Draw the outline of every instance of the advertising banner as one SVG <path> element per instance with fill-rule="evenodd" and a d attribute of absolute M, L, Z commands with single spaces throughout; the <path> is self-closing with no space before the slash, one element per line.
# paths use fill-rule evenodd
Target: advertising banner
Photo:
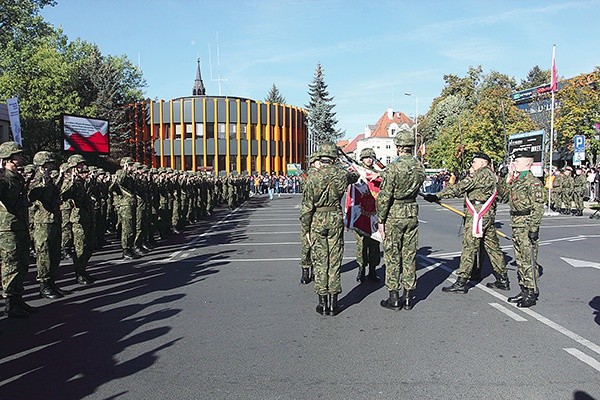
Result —
<path fill-rule="evenodd" d="M 7 99 L 7 105 L 9 116 L 10 123 L 14 141 L 20 145 L 22 145 L 21 129 L 20 120 L 20 115 L 18 103 L 18 98 L 15 97 Z"/>
<path fill-rule="evenodd" d="M 63 143 L 63 150 L 68 152 L 109 154 L 109 121 L 105 120 L 71 115 L 63 115 L 62 121 Z"/>
<path fill-rule="evenodd" d="M 539 130 L 537 131 L 527 132 L 510 135 L 509 136 L 508 144 L 509 154 L 511 158 L 515 151 L 522 150 L 528 150 L 532 152 L 534 157 L 534 162 L 531 170 L 535 177 L 543 177 L 543 170 L 544 130 Z"/>

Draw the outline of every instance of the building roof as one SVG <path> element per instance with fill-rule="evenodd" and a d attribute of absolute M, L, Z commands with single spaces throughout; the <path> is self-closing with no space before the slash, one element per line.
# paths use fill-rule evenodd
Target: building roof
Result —
<path fill-rule="evenodd" d="M 387 138 L 389 137 L 388 132 L 388 128 L 390 124 L 395 123 L 400 126 L 406 124 L 412 126 L 415 122 L 403 113 L 398 111 L 392 111 L 390 108 L 388 111 L 384 112 L 375 125 L 375 128 L 371 131 L 370 137 Z"/>
<path fill-rule="evenodd" d="M 357 142 L 365 138 L 365 134 L 363 133 L 357 136 L 348 143 L 342 150 L 346 153 L 352 153 L 356 150 L 357 146 Z"/>

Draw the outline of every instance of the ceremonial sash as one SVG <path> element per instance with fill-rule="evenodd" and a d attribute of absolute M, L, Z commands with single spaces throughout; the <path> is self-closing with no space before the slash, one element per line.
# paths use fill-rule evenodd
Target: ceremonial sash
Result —
<path fill-rule="evenodd" d="M 469 199 L 468 196 L 465 196 L 466 205 L 469 212 L 473 217 L 472 228 L 472 236 L 478 238 L 483 237 L 483 217 L 488 213 L 492 206 L 497 196 L 497 189 L 483 205 L 480 211 L 478 213 L 474 206 Z"/>

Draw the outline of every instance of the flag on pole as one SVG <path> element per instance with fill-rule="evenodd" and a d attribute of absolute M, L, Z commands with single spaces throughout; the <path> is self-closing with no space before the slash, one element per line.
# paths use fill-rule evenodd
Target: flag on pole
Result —
<path fill-rule="evenodd" d="M 554 44 L 553 47 L 552 65 L 551 74 L 551 87 L 550 87 L 552 92 L 556 92 L 557 90 L 557 73 L 556 62 L 555 57 L 556 47 Z"/>
<path fill-rule="evenodd" d="M 345 224 L 348 229 L 352 229 L 356 231 L 360 234 L 381 242 L 383 241 L 378 229 L 376 210 L 376 199 L 379 192 L 382 179 L 379 175 L 375 174 L 361 166 L 353 165 L 354 169 L 361 175 L 361 179 L 357 183 L 350 185 L 347 192 L 345 208 Z"/>

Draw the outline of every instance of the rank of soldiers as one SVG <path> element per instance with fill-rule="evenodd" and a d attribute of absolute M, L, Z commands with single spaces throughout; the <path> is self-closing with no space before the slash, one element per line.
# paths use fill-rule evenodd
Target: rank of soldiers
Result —
<path fill-rule="evenodd" d="M 40 151 L 33 156 L 32 164 L 24 165 L 23 149 L 15 142 L 0 143 L 0 157 L 3 166 L 0 172 L 0 252 L 2 259 L 2 286 L 5 299 L 5 312 L 9 317 L 22 318 L 38 311 L 23 300 L 24 282 L 31 255 L 35 255 L 40 297 L 56 300 L 70 293 L 57 285 L 57 271 L 61 260 L 71 257 L 77 285 L 92 285 L 95 279 L 86 271 L 93 250 L 101 249 L 107 242 L 106 235 L 109 231 L 116 232 L 123 251 L 122 255 L 125 260 L 138 259 L 157 246 L 157 239 L 183 232 L 187 225 L 211 214 L 217 204 L 226 204 L 231 210 L 248 199 L 250 190 L 250 177 L 234 174 L 216 177 L 207 174 L 177 171 L 170 168 L 150 168 L 128 157 L 120 159 L 120 169 L 114 174 L 88 164 L 82 155 L 74 154 L 59 166 L 57 155 L 47 151 Z"/>

